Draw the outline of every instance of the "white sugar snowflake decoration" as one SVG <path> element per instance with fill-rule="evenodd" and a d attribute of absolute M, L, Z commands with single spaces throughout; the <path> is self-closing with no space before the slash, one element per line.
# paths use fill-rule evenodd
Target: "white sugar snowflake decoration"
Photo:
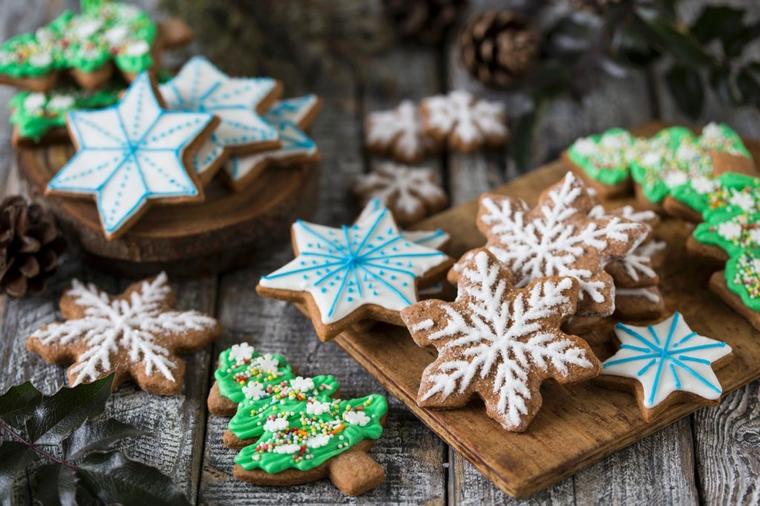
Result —
<path fill-rule="evenodd" d="M 384 111 L 379 111 L 368 114 L 365 124 L 365 143 L 369 149 L 383 154 L 387 153 L 402 162 L 411 163 L 420 160 L 426 153 L 426 142 L 422 134 L 418 108 L 410 100 L 404 100 L 395 109 Z"/>
<path fill-rule="evenodd" d="M 166 393 L 178 391 L 184 370 L 184 363 L 173 354 L 178 347 L 184 350 L 203 347 L 219 334 L 220 327 L 216 320 L 195 311 L 176 311 L 170 309 L 174 296 L 165 274 L 161 273 L 157 277 L 134 284 L 120 297 L 112 297 L 92 284 L 84 284 L 76 280 L 61 299 L 61 310 L 67 321 L 50 324 L 35 331 L 28 340 L 28 348 L 52 362 L 60 362 L 75 356 L 74 362 L 67 370 L 70 385 L 94 381 L 116 372 L 117 382 L 132 376 L 145 390 Z M 173 386 L 160 390 L 161 383 L 168 382 Z"/>
<path fill-rule="evenodd" d="M 484 399 L 488 413 L 508 430 L 523 431 L 541 406 L 540 383 L 550 377 L 562 381 L 578 380 L 596 376 L 599 364 L 587 344 L 579 338 L 567 335 L 559 330 L 562 319 L 575 313 L 579 284 L 571 277 L 544 277 L 521 289 L 511 287 L 512 276 L 493 256 L 481 250 L 465 265 L 460 278 L 458 297 L 454 303 L 433 300 L 421 302 L 403 311 L 402 316 L 416 343 L 421 346 L 436 346 L 439 356 L 423 373 L 418 399 L 422 406 L 454 407 L 466 404 L 473 393 L 477 393 Z"/>

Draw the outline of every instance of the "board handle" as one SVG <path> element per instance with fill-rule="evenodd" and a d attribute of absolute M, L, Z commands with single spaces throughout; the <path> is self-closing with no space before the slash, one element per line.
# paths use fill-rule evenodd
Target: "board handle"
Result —
<path fill-rule="evenodd" d="M 350 496 L 358 496 L 381 485 L 384 481 L 385 475 L 383 468 L 369 455 L 364 450 L 352 450 L 341 454 L 329 461 L 329 480 L 343 493 Z"/>

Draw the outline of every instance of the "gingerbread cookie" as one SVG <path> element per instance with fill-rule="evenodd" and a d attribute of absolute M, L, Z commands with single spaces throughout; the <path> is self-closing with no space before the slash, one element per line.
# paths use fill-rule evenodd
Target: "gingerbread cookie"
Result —
<path fill-rule="evenodd" d="M 487 251 L 479 251 L 462 269 L 458 285 L 458 294 L 455 302 L 431 300 L 421 302 L 402 310 L 402 317 L 418 346 L 435 346 L 439 357 L 423 371 L 417 402 L 422 407 L 454 408 L 466 405 L 475 393 L 484 400 L 488 415 L 500 423 L 506 431 L 525 431 L 541 405 L 540 385 L 545 379 L 552 378 L 562 383 L 580 381 L 595 377 L 599 372 L 599 363 L 586 342 L 578 337 L 565 334 L 559 329 L 564 319 L 575 313 L 579 295 L 579 282 L 573 277 L 552 276 L 535 279 L 522 288 L 515 288 L 512 273 Z"/>
<path fill-rule="evenodd" d="M 269 78 L 232 78 L 223 73 L 204 57 L 195 56 L 184 65 L 176 77 L 160 86 L 160 92 L 170 110 L 194 113 L 206 113 L 215 115 L 221 121 L 208 140 L 203 143 L 193 155 L 192 166 L 201 181 L 207 183 L 222 166 L 230 153 L 245 154 L 277 148 L 280 142 L 277 129 L 260 117 L 280 95 L 281 87 L 277 80 Z"/>
<path fill-rule="evenodd" d="M 730 256 L 735 256 L 745 250 L 760 248 L 760 213 L 750 214 L 741 214 L 732 216 L 728 214 L 714 214 L 710 221 L 698 225 L 692 235 L 694 241 L 687 242 L 687 249 L 690 253 L 720 261 L 724 261 Z M 710 247 L 711 246 L 720 248 L 720 250 Z"/>
<path fill-rule="evenodd" d="M 725 264 L 725 271 L 716 272 L 710 277 L 709 288 L 733 309 L 749 321 L 756 329 L 760 330 L 760 249 L 748 249 L 739 252 L 732 256 Z"/>
<path fill-rule="evenodd" d="M 231 156 L 229 161 L 225 166 L 225 180 L 235 191 L 240 191 L 248 187 L 252 181 L 256 180 L 269 165 L 312 164 L 319 161 L 320 155 L 316 142 L 303 131 L 310 127 L 321 107 L 321 100 L 315 95 L 308 95 L 279 101 L 263 116 L 265 121 L 277 129 L 281 147 L 253 154 Z"/>
<path fill-rule="evenodd" d="M 638 146 L 638 140 L 624 129 L 614 128 L 600 134 L 593 135 L 576 140 L 563 154 L 563 159 L 568 166 L 591 187 L 596 190 L 601 198 L 608 198 L 627 193 L 630 188 L 629 164 L 635 153 Z"/>
<path fill-rule="evenodd" d="M 598 381 L 611 386 L 634 389 L 642 416 L 648 422 L 673 404 L 686 401 L 717 405 L 723 390 L 713 370 L 730 360 L 731 347 L 724 343 L 700 335 L 690 329 L 680 313 L 676 312 L 671 317 L 656 324 L 643 327 L 631 326 L 618 323 L 615 328 L 615 334 L 621 344 L 618 352 L 602 363 L 602 374 Z"/>
<path fill-rule="evenodd" d="M 578 310 L 579 316 L 608 316 L 614 312 L 614 282 L 604 268 L 612 261 L 625 257 L 644 241 L 651 231 L 648 225 L 609 215 L 599 218 L 588 216 L 594 204 L 583 183 L 569 171 L 562 180 L 542 193 L 536 206 L 532 209 L 522 200 L 487 193 L 480 197 L 477 224 L 488 240 L 485 247 L 512 272 L 519 288 L 539 278 L 552 275 L 567 276 L 577 279 L 582 289 Z M 449 279 L 453 284 L 468 258 L 464 256 L 449 274 Z"/>
<path fill-rule="evenodd" d="M 401 235 L 407 240 L 425 247 L 441 250 L 445 247 L 450 240 L 450 235 L 442 229 L 439 228 L 434 230 L 406 230 L 400 231 Z M 375 197 L 369 200 L 356 220 L 357 222 L 361 221 L 374 212 L 385 207 L 381 199 Z"/>
<path fill-rule="evenodd" d="M 624 321 L 643 321 L 659 319 L 665 312 L 667 308 L 661 292 L 657 285 L 636 288 L 624 288 L 616 287 L 615 296 L 615 317 Z"/>
<path fill-rule="evenodd" d="M 389 155 L 403 163 L 415 163 L 423 159 L 426 154 L 434 150 L 434 142 L 422 135 L 421 124 L 418 108 L 412 101 L 404 100 L 394 109 L 369 113 L 365 121 L 365 145 L 369 151 L 382 155 Z"/>
<path fill-rule="evenodd" d="M 357 223 L 339 229 L 298 221 L 292 227 L 292 242 L 296 258 L 278 270 L 261 278 L 256 289 L 260 295 L 304 304 L 320 339 L 324 341 L 331 339 L 354 323 L 366 319 L 382 321 L 398 325 L 402 324 L 398 311 L 417 301 L 417 288 L 436 281 L 451 265 L 451 259 L 439 251 L 412 243 L 400 234 L 390 212 L 384 208 L 373 212 Z"/>
<path fill-rule="evenodd" d="M 484 146 L 499 146 L 505 143 L 509 136 L 504 105 L 499 103 L 478 99 L 466 91 L 457 90 L 445 95 L 439 95 L 423 99 L 420 106 L 423 135 L 432 138 L 437 144 L 446 145 L 449 149 L 465 152 L 472 152 Z"/>
<path fill-rule="evenodd" d="M 752 175 L 757 174 L 752 156 L 743 143 L 739 135 L 726 124 L 711 122 L 703 127 L 699 140 L 701 147 L 706 150 L 712 160 L 715 174 L 722 174 L 726 172 L 742 173 Z"/>
<path fill-rule="evenodd" d="M 735 214 L 760 212 L 760 178 L 732 172 L 726 172 L 717 177 L 697 177 L 680 186 L 676 187 L 666 199 L 664 205 L 669 214 L 697 223 L 709 218 L 710 214 L 717 212 L 724 212 Z"/>
<path fill-rule="evenodd" d="M 91 284 L 86 285 L 76 280 L 60 299 L 60 309 L 65 322 L 48 324 L 34 332 L 27 340 L 27 349 L 50 363 L 72 363 L 67 372 L 68 383 L 72 386 L 95 381 L 115 372 L 114 387 L 131 378 L 142 390 L 162 395 L 176 394 L 181 390 L 185 369 L 185 362 L 176 356 L 176 352 L 186 352 L 203 348 L 220 334 L 222 328 L 215 319 L 194 311 L 173 311 L 174 295 L 165 273 L 156 277 L 132 284 L 120 296 L 111 296 Z"/>
<path fill-rule="evenodd" d="M 173 203 L 197 202 L 203 199 L 203 192 L 194 170 L 190 170 L 192 153 L 204 142 L 218 122 L 212 115 L 204 113 L 170 112 L 165 110 L 148 74 L 143 72 L 132 84 L 118 103 L 106 109 L 73 112 L 68 115 L 67 124 L 77 152 L 53 177 L 47 185 L 46 194 L 70 197 L 95 198 L 105 238 L 112 239 L 126 232 L 154 202 Z"/>
<path fill-rule="evenodd" d="M 408 225 L 445 208 L 448 203 L 448 199 L 445 193 L 438 183 L 432 170 L 425 168 L 411 167 L 387 162 L 378 165 L 371 173 L 358 177 L 353 187 L 353 192 L 363 207 L 370 199 L 377 198 L 392 212 L 397 222 L 401 225 Z"/>

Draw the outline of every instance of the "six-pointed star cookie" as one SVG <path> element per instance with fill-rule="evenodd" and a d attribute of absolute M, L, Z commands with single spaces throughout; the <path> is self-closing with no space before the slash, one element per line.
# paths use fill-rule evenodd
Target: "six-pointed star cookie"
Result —
<path fill-rule="evenodd" d="M 331 339 L 353 323 L 366 318 L 402 325 L 398 312 L 417 301 L 417 286 L 445 272 L 451 264 L 451 259 L 441 252 L 412 243 L 401 235 L 389 211 L 382 207 L 353 225 L 334 228 L 298 221 L 292 227 L 293 248 L 297 257 L 282 268 L 261 278 L 256 290 L 261 295 L 305 304 L 320 339 L 324 341 Z"/>
<path fill-rule="evenodd" d="M 125 232 L 147 208 L 149 201 L 160 199 L 165 202 L 176 203 L 203 200 L 203 194 L 192 173 L 186 169 L 185 157 L 207 136 L 217 123 L 213 115 L 204 113 L 168 112 L 163 109 L 147 73 L 143 73 L 133 82 L 120 102 L 112 107 L 98 110 L 73 112 L 68 115 L 68 126 L 77 150 L 75 154 L 48 183 L 46 193 L 67 196 L 96 197 L 97 207 L 105 235 L 111 239 Z"/>
<path fill-rule="evenodd" d="M 562 180 L 545 191 L 534 208 L 530 209 L 524 201 L 494 194 L 481 195 L 477 221 L 478 227 L 488 239 L 485 247 L 513 273 L 518 287 L 542 277 L 556 275 L 574 277 L 580 282 L 581 292 L 578 313 L 582 316 L 608 316 L 614 312 L 614 282 L 604 267 L 612 260 L 622 258 L 635 249 L 650 233 L 650 226 L 612 215 L 596 218 L 588 217 L 594 203 L 582 181 L 569 171 Z M 465 255 L 450 273 L 449 279 L 454 283 L 463 264 L 472 255 Z"/>
<path fill-rule="evenodd" d="M 672 403 L 684 400 L 707 403 L 717 403 L 722 393 L 722 388 L 712 368 L 717 366 L 732 353 L 731 347 L 723 342 L 704 337 L 691 330 L 679 312 L 656 324 L 642 327 L 617 324 L 615 330 L 616 335 L 621 344 L 618 352 L 602 364 L 602 381 L 616 383 L 610 376 L 621 377 L 620 383 L 629 387 L 633 379 L 641 412 L 647 421 Z"/>
<path fill-rule="evenodd" d="M 175 356 L 175 352 L 200 349 L 218 336 L 221 328 L 216 320 L 195 311 L 173 311 L 174 295 L 165 274 L 161 273 L 157 277 L 132 284 L 121 296 L 112 297 L 91 284 L 86 285 L 76 280 L 61 298 L 60 307 L 64 322 L 48 324 L 34 332 L 27 340 L 27 349 L 51 363 L 72 363 L 66 374 L 70 385 L 92 382 L 115 372 L 115 386 L 131 378 L 145 391 L 164 395 L 177 393 L 181 389 L 185 366 L 184 361 Z"/>
<path fill-rule="evenodd" d="M 584 380 L 597 376 L 600 364 L 586 342 L 580 338 L 562 333 L 560 326 L 565 318 L 575 313 L 579 290 L 579 283 L 572 277 L 549 276 L 533 281 L 524 288 L 514 289 L 512 276 L 488 251 L 479 251 L 463 267 L 458 286 L 458 297 L 453 303 L 436 300 L 423 301 L 403 310 L 401 315 L 418 346 L 435 346 L 439 353 L 438 358 L 423 371 L 417 401 L 421 406 L 451 408 L 464 406 L 473 394 L 477 394 L 484 400 L 487 413 L 509 431 L 524 431 L 541 406 L 540 384 L 548 377 L 564 383 Z"/>
<path fill-rule="evenodd" d="M 321 106 L 321 101 L 315 94 L 278 101 L 263 118 L 277 129 L 281 144 L 279 148 L 248 155 L 232 156 L 225 166 L 225 172 L 230 185 L 234 189 L 239 191 L 247 187 L 249 183 L 257 178 L 269 164 L 283 164 L 301 162 L 315 162 L 319 160 L 319 151 L 315 142 L 303 131 L 311 125 Z"/>
<path fill-rule="evenodd" d="M 161 86 L 160 90 L 170 109 L 215 114 L 220 120 L 219 126 L 193 157 L 192 163 L 202 182 L 208 182 L 222 165 L 228 153 L 247 153 L 279 147 L 277 130 L 260 116 L 280 94 L 280 86 L 277 80 L 269 78 L 232 78 L 221 72 L 204 57 L 196 56 L 186 63 L 176 77 Z"/>

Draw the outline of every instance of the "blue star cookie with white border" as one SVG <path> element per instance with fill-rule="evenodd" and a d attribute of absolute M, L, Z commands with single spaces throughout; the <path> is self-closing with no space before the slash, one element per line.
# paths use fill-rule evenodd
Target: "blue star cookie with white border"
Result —
<path fill-rule="evenodd" d="M 245 188 L 261 174 L 270 164 L 283 165 L 297 163 L 314 163 L 319 161 L 319 150 L 315 141 L 304 132 L 312 123 L 321 107 L 321 100 L 314 94 L 279 101 L 264 115 L 264 119 L 277 129 L 281 144 L 278 148 L 247 155 L 231 156 L 225 167 L 226 180 L 234 190 L 239 191 Z"/>
<path fill-rule="evenodd" d="M 398 311 L 418 301 L 418 288 L 434 282 L 443 276 L 452 263 L 452 259 L 440 251 L 415 244 L 402 236 L 388 210 L 382 207 L 353 225 L 334 228 L 298 221 L 292 225 L 292 241 L 296 258 L 278 270 L 261 278 L 256 290 L 260 295 L 304 304 L 319 337 L 323 342 L 333 338 L 352 324 L 365 319 L 404 325 Z"/>
<path fill-rule="evenodd" d="M 160 86 L 160 92 L 171 110 L 212 113 L 220 119 L 220 125 L 195 154 L 192 161 L 197 174 L 204 183 L 209 181 L 230 155 L 251 153 L 276 148 L 280 145 L 277 129 L 261 117 L 280 95 L 281 87 L 278 81 L 269 77 L 253 78 L 242 78 L 230 77 L 222 72 L 204 57 L 195 56 L 185 64 L 175 78 Z"/>
<path fill-rule="evenodd" d="M 106 239 L 113 239 L 127 231 L 147 209 L 151 202 L 178 203 L 201 201 L 204 197 L 202 189 L 193 172 L 188 170 L 190 154 L 206 139 L 218 122 L 213 115 L 206 113 L 172 112 L 165 110 L 148 73 L 142 73 L 134 80 L 119 102 L 112 107 L 96 110 L 70 112 L 67 117 L 67 126 L 77 151 L 49 182 L 45 194 L 53 195 L 95 198 L 98 212 Z"/>
<path fill-rule="evenodd" d="M 725 364 L 733 351 L 727 343 L 702 336 L 691 330 L 680 313 L 676 312 L 670 317 L 656 324 L 645 326 L 631 326 L 620 323 L 616 324 L 615 333 L 621 345 L 616 354 L 603 362 L 601 381 L 614 386 L 634 386 L 641 412 L 645 420 L 649 421 L 672 404 L 685 401 L 717 404 L 723 391 L 713 369 Z"/>

